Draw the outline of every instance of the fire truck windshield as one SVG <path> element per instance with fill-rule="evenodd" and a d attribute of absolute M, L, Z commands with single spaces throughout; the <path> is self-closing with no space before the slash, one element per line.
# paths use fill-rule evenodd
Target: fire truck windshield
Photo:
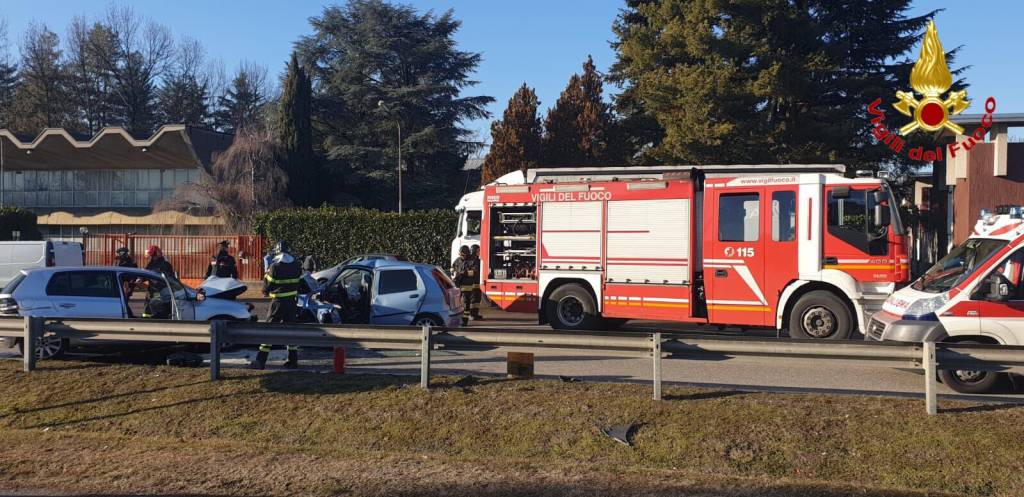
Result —
<path fill-rule="evenodd" d="M 955 248 L 948 254 L 934 265 L 912 285 L 912 289 L 932 293 L 944 293 L 971 276 L 984 263 L 1008 243 L 1004 240 L 973 238 L 966 241 Z"/>

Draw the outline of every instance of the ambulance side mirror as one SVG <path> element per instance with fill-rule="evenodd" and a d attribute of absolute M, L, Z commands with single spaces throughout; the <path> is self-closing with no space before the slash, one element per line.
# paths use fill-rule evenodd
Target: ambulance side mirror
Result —
<path fill-rule="evenodd" d="M 1010 281 L 1002 274 L 997 272 L 988 277 L 989 290 L 985 300 L 993 302 L 1007 302 L 1010 298 Z"/>

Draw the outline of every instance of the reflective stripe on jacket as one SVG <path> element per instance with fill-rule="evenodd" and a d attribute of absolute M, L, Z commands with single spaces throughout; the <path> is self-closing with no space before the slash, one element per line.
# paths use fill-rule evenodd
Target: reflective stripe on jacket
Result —
<path fill-rule="evenodd" d="M 297 296 L 300 285 L 302 272 L 300 264 L 293 259 L 287 262 L 282 260 L 272 263 L 265 274 L 263 288 L 264 293 L 273 298 L 292 298 Z"/>

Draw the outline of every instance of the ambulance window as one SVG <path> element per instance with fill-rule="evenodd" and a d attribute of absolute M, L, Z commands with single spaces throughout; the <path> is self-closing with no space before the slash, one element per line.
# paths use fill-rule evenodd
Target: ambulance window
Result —
<path fill-rule="evenodd" d="M 796 196 L 795 192 L 789 191 L 772 192 L 772 241 L 791 241 L 795 240 L 796 234 Z"/>
<path fill-rule="evenodd" d="M 747 242 L 759 240 L 759 193 L 744 193 L 742 194 L 722 194 L 719 199 L 719 241 L 740 241 Z"/>
<path fill-rule="evenodd" d="M 1024 249 L 1020 249 L 1015 252 L 1002 263 L 996 270 L 1004 276 L 1010 284 L 1010 300 L 1021 300 L 1024 296 L 1022 290 L 1024 290 L 1022 274 L 1024 271 Z"/>

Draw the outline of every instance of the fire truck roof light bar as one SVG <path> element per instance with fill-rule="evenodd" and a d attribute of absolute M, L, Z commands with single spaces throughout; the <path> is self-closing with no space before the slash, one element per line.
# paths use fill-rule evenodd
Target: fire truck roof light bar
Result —
<path fill-rule="evenodd" d="M 574 185 L 558 185 L 554 186 L 554 192 L 573 192 L 588 191 L 590 190 L 590 186 L 586 184 L 578 184 Z"/>
<path fill-rule="evenodd" d="M 652 190 L 663 189 L 667 188 L 667 182 L 655 182 L 647 181 L 649 182 L 629 183 L 627 185 L 627 190 Z"/>

